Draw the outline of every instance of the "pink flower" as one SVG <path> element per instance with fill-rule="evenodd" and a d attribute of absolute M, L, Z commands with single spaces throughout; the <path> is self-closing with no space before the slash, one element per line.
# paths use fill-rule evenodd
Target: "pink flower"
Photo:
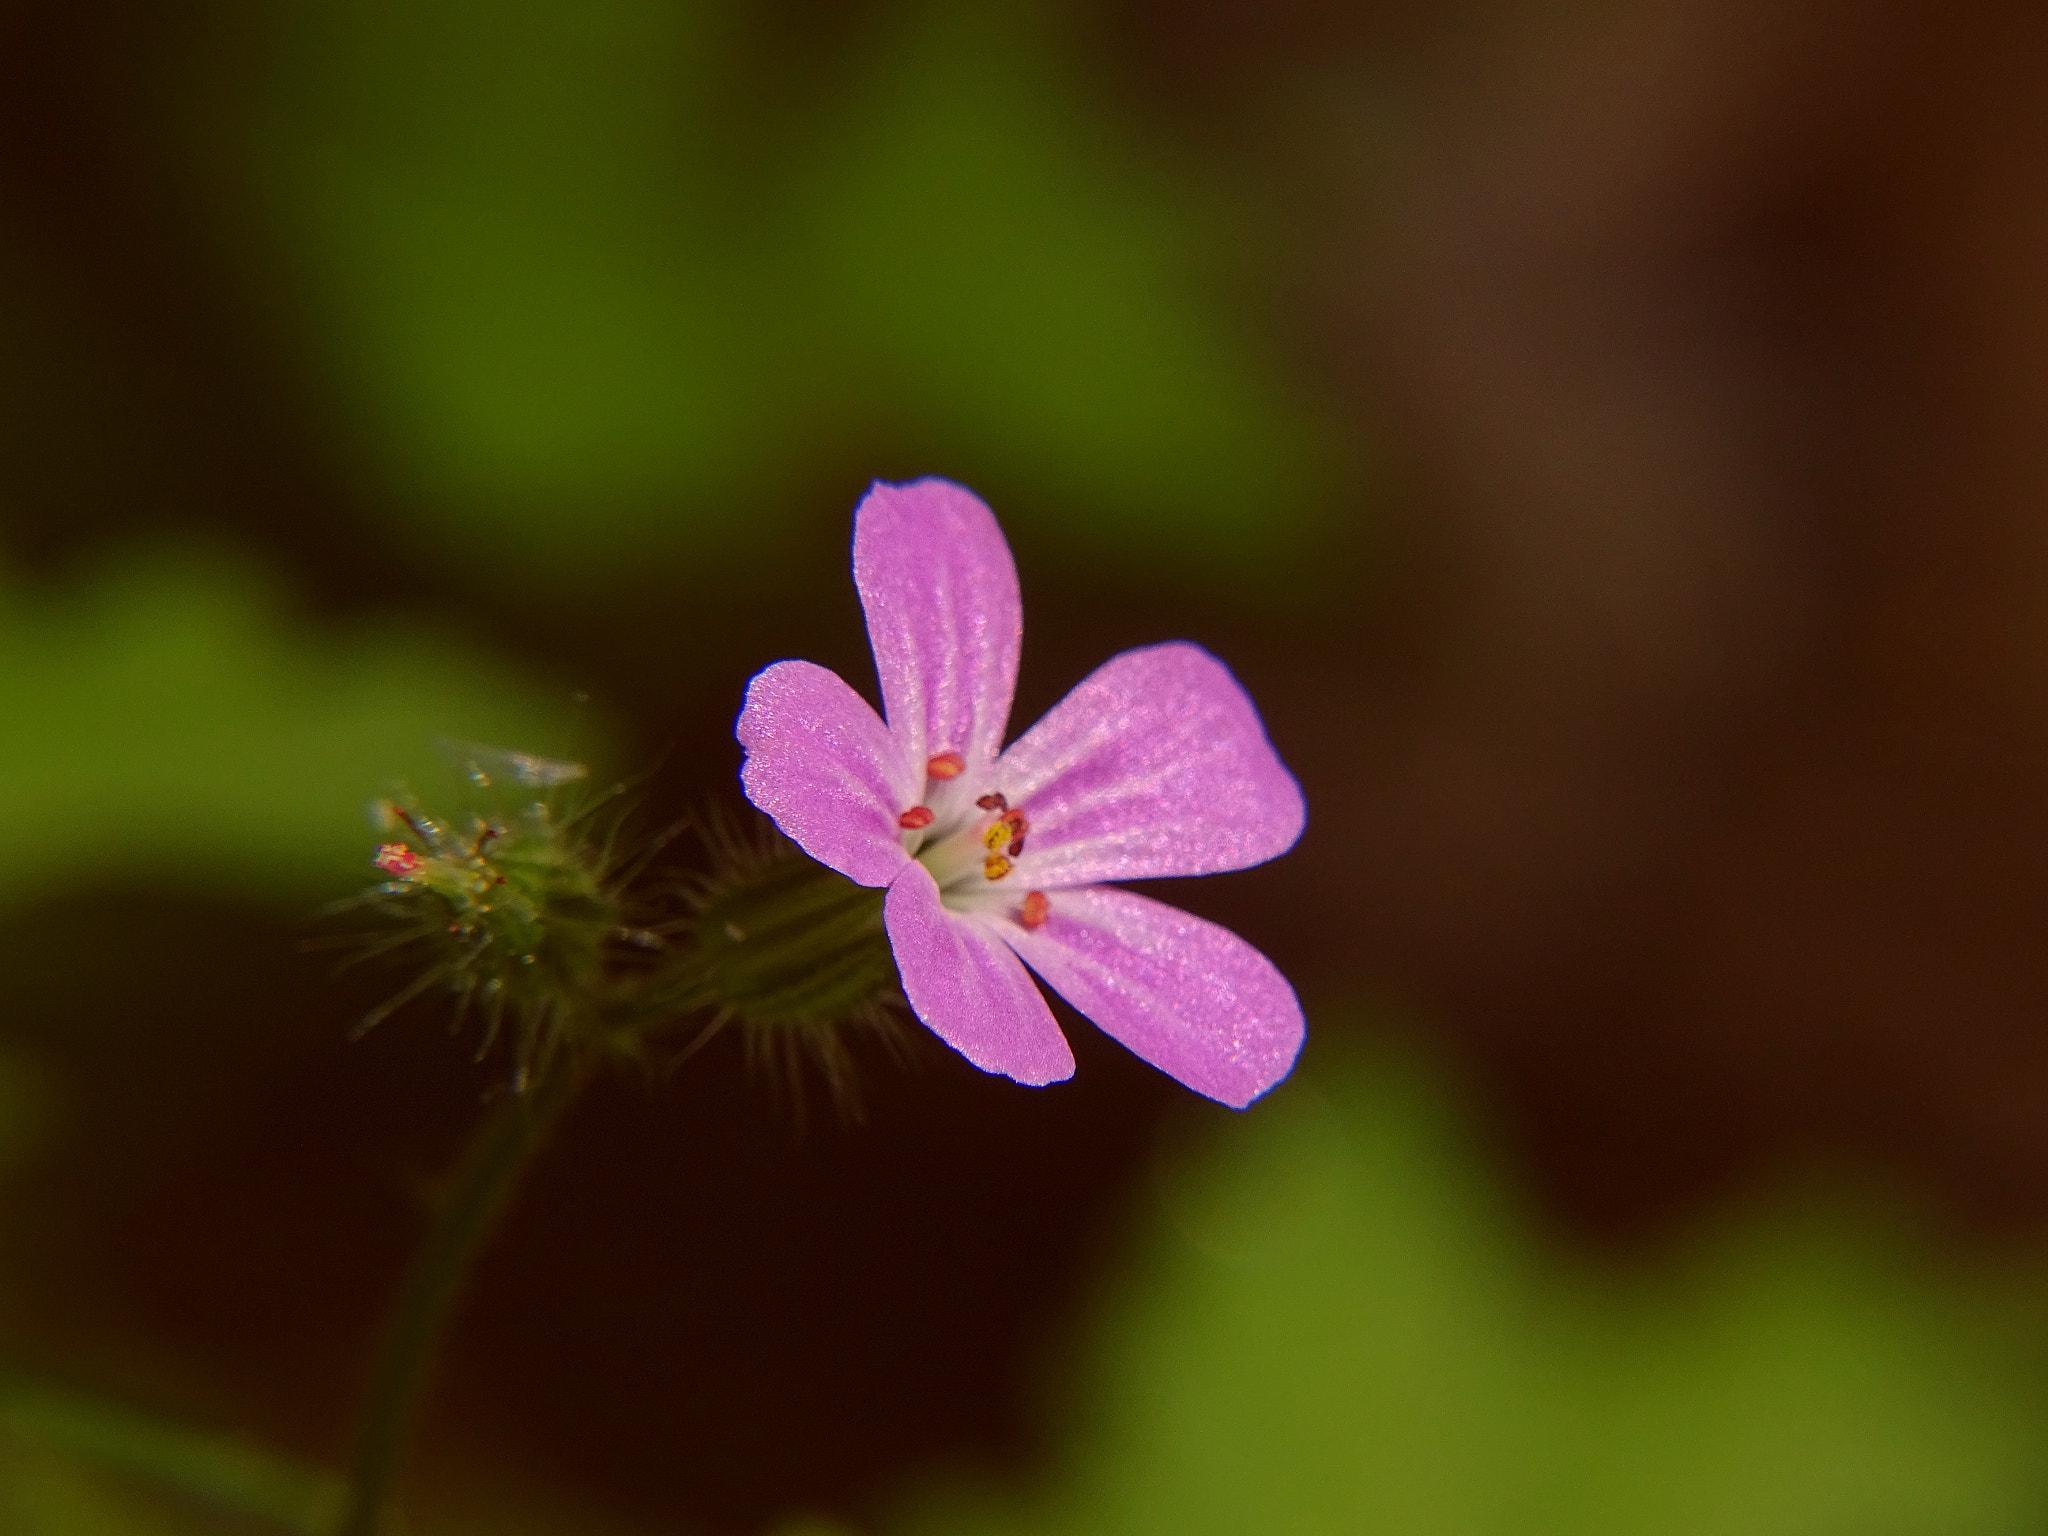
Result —
<path fill-rule="evenodd" d="M 1013 559 L 992 512 L 964 487 L 936 478 L 872 488 L 856 511 L 852 561 L 881 684 L 887 722 L 837 674 L 804 660 L 776 662 L 752 679 L 737 726 L 746 795 L 811 856 L 863 886 L 886 887 L 884 919 L 906 997 L 922 1022 L 979 1067 L 1037 1086 L 1070 1077 L 1074 1058 L 1027 966 L 1085 1016 L 1142 1057 L 1200 1093 L 1241 1108 L 1284 1077 L 1299 1051 L 1305 1026 L 1293 989 L 1265 956 L 1220 926 L 1102 881 L 1204 874 L 1255 866 L 1294 844 L 1306 814 L 1298 784 L 1279 760 L 1248 697 L 1220 661 L 1192 643 L 1169 643 L 1123 652 L 1097 669 L 1023 736 L 1002 748 L 1020 652 L 1021 608 Z"/>

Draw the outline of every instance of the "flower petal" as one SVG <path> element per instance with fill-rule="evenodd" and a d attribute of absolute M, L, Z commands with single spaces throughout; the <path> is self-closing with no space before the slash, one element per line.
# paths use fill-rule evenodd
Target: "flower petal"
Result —
<path fill-rule="evenodd" d="M 1299 1053 L 1306 1026 L 1292 986 L 1262 953 L 1222 927 L 1130 891 L 1094 886 L 1053 893 L 1044 922 L 1033 930 L 1012 922 L 1001 929 L 1004 938 L 1047 983 L 1086 1017 L 1144 1059 L 1196 1091 L 1240 1109 L 1285 1077 Z"/>
<path fill-rule="evenodd" d="M 1177 641 L 1121 653 L 1098 668 L 1003 754 L 990 781 L 1029 816 L 1029 884 L 1048 889 L 1113 880 L 1202 874 L 1247 867 L 1275 857 L 1298 839 L 1306 815 L 1301 790 L 1274 750 L 1250 700 L 1225 665 L 1197 645 Z"/>
<path fill-rule="evenodd" d="M 958 751 L 977 782 L 1001 747 L 1013 695 L 1021 641 L 1021 606 L 1014 562 L 994 515 L 974 494 L 947 480 L 928 478 L 902 485 L 876 483 L 855 511 L 854 572 L 876 661 L 888 725 L 906 760 L 921 766 L 933 755 Z"/>
<path fill-rule="evenodd" d="M 836 674 L 811 662 L 791 660 L 774 664 L 751 679 L 735 732 L 747 755 L 740 778 L 748 798 L 811 856 L 863 886 L 888 885 L 908 859 L 896 818 L 913 802 L 923 783 L 922 764 L 913 770 L 870 705 Z"/>
<path fill-rule="evenodd" d="M 889 887 L 884 906 L 885 923 L 905 993 L 917 1015 L 931 1030 L 979 1068 L 1035 1086 L 1070 1078 L 1075 1067 L 1071 1051 L 1037 985 L 989 925 L 944 910 L 936 883 L 923 865 L 912 861 Z"/>

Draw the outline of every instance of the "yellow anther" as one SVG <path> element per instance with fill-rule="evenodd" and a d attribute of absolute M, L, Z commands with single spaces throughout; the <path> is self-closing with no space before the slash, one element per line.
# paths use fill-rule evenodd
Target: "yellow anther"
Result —
<path fill-rule="evenodd" d="M 985 877 L 991 881 L 1000 880 L 1009 874 L 1012 869 L 1011 861 L 1000 854 L 993 854 L 984 861 L 983 869 Z"/>

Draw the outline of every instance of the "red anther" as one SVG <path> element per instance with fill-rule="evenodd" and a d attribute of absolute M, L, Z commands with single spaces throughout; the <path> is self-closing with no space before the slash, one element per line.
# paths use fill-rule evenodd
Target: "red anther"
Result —
<path fill-rule="evenodd" d="M 1022 855 L 1025 847 L 1025 837 L 1017 836 L 1009 844 L 1007 850 L 1008 857 L 1014 859 Z"/>
<path fill-rule="evenodd" d="M 948 751 L 931 757 L 926 765 L 928 778 L 940 780 L 950 780 L 960 775 L 966 769 L 964 759 L 959 753 Z"/>
<path fill-rule="evenodd" d="M 1022 904 L 1019 920 L 1025 928 L 1034 930 L 1044 925 L 1049 916 L 1050 910 L 1049 902 L 1044 892 L 1035 890 L 1027 893 Z"/>
<path fill-rule="evenodd" d="M 985 877 L 991 881 L 1001 880 L 1011 872 L 1012 867 L 1009 860 L 1001 854 L 993 854 L 985 859 L 983 868 Z"/>
<path fill-rule="evenodd" d="M 934 813 L 927 807 L 920 805 L 907 810 L 898 817 L 899 827 L 908 830 L 920 830 L 931 825 L 935 819 Z"/>
<path fill-rule="evenodd" d="M 416 873 L 422 864 L 422 860 L 416 851 L 404 844 L 391 843 L 380 846 L 372 861 L 376 867 L 396 877 L 407 878 Z"/>
<path fill-rule="evenodd" d="M 1007 810 L 1009 806 L 1004 795 L 998 792 L 979 797 L 976 803 L 979 808 L 990 811 Z"/>
<path fill-rule="evenodd" d="M 1008 828 L 1013 835 L 1020 836 L 1027 831 L 1029 825 L 1027 820 L 1021 811 L 1011 811 L 1001 819 L 1001 824 Z"/>

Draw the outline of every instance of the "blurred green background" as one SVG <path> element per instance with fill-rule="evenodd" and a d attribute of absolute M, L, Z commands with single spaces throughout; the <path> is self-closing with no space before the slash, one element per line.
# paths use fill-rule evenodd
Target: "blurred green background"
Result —
<path fill-rule="evenodd" d="M 450 776 L 437 741 L 485 741 L 640 772 L 650 819 L 735 799 L 731 720 L 747 676 L 788 654 L 871 678 L 845 557 L 851 507 L 871 479 L 950 474 L 994 504 L 1020 561 L 1028 617 L 1020 725 L 1117 648 L 1184 635 L 1226 657 L 1310 793 L 1310 835 L 1274 866 L 1164 891 L 1278 958 L 1309 1001 L 1312 1043 L 1298 1075 L 1243 1117 L 1197 1102 L 1069 1017 L 1081 1071 L 1042 1094 L 983 1078 L 935 1045 L 866 1071 L 866 1121 L 806 1129 L 721 1046 L 671 1082 L 610 1084 L 570 1125 L 488 1259 L 450 1349 L 409 1497 L 420 1532 L 995 1533 L 2019 1533 L 2048 1522 L 2048 714 L 2043 221 L 2042 23 L 2016 2 L 1931 10 L 1645 0 L 1598 8 L 765 0 L 19 1 L 0 20 L 0 951 L 14 1000 L 0 1025 L 0 1531 L 138 1533 L 318 1529 L 371 1340 L 433 1176 L 502 1074 L 419 1006 L 353 1043 L 349 1026 L 399 982 L 308 953 L 320 907 L 365 882 L 373 797 Z"/>

